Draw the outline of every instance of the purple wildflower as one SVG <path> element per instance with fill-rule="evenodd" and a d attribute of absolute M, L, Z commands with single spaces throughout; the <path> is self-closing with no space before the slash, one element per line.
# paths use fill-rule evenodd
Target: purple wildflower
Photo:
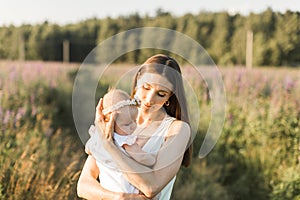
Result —
<path fill-rule="evenodd" d="M 294 88 L 295 84 L 293 80 L 288 76 L 287 76 L 284 81 L 284 89 L 289 92 Z"/>
<path fill-rule="evenodd" d="M 33 105 L 35 101 L 35 96 L 36 95 L 32 94 L 30 96 L 30 101 L 31 105 Z"/>
<path fill-rule="evenodd" d="M 23 118 L 23 115 L 24 117 L 26 112 L 25 108 L 21 107 L 20 109 L 19 107 L 17 113 L 15 117 L 15 122 L 18 121 Z"/>
<path fill-rule="evenodd" d="M 34 117 L 37 113 L 37 107 L 34 105 L 32 105 L 31 116 Z"/>
<path fill-rule="evenodd" d="M 8 123 L 9 123 L 10 119 L 11 119 L 13 114 L 12 111 L 8 110 L 7 110 L 4 117 L 3 123 L 4 125 Z"/>

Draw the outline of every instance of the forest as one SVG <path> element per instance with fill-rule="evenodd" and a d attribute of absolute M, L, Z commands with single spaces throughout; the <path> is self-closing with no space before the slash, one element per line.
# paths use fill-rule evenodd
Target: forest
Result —
<path fill-rule="evenodd" d="M 285 13 L 275 12 L 269 8 L 260 13 L 251 13 L 246 16 L 239 14 L 231 14 L 227 12 L 210 12 L 202 11 L 197 14 L 186 14 L 182 16 L 175 16 L 168 12 L 158 9 L 155 16 L 141 16 L 137 13 L 126 16 L 121 16 L 114 18 L 109 17 L 102 19 L 93 18 L 72 24 L 60 25 L 47 22 L 33 25 L 25 24 L 18 26 L 11 25 L 0 27 L 0 59 L 19 60 L 63 61 L 63 45 L 64 41 L 68 41 L 70 50 L 68 61 L 73 62 L 82 62 L 91 50 L 103 41 L 112 36 L 120 32 L 136 28 L 147 27 L 159 27 L 166 28 L 177 31 L 186 35 L 197 41 L 208 53 L 216 64 L 224 66 L 245 65 L 246 49 L 246 35 L 250 30 L 253 34 L 253 66 L 299 66 L 300 62 L 300 12 L 285 11 Z M 139 63 L 145 60 L 148 55 L 144 55 L 141 51 L 136 51 L 124 56 L 119 61 L 129 63 Z M 138 42 L 142 43 L 145 37 L 141 34 Z M 122 45 L 116 45 L 116 48 L 122 48 Z"/>

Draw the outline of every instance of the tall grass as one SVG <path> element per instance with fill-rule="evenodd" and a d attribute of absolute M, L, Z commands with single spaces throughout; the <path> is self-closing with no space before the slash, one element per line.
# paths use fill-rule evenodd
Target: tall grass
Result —
<path fill-rule="evenodd" d="M 204 82 L 193 77 L 193 72 L 184 71 L 197 89 L 201 114 L 199 130 L 194 142 L 194 157 L 193 164 L 187 169 L 183 168 L 179 171 L 171 199 L 300 199 L 300 159 L 299 155 L 300 129 L 300 73 L 298 69 L 260 68 L 249 70 L 238 68 L 221 68 L 226 91 L 227 101 L 226 119 L 221 136 L 212 152 L 204 159 L 197 159 L 198 153 L 209 123 L 211 107 Z M 77 199 L 76 190 L 76 183 L 86 156 L 73 124 L 71 105 L 71 95 L 74 76 L 79 65 L 71 64 L 32 62 L 10 62 L 0 61 L 0 199 Z M 129 69 L 124 66 L 118 66 L 111 77 L 107 76 L 98 88 L 99 92 L 97 99 L 108 88 L 103 86 L 115 81 Z M 119 84 L 128 90 L 131 84 Z"/>
<path fill-rule="evenodd" d="M 1 131 L 0 140 L 0 144 L 1 148 L 0 153 L 0 199 L 76 199 L 76 184 L 84 158 L 83 148 L 73 127 L 71 109 L 71 100 L 72 82 L 68 76 L 68 72 L 78 66 L 65 66 L 55 63 L 49 63 L 33 62 L 29 63 L 7 62 L 1 62 L 0 71 L 0 88 L 1 93 L 0 122 Z"/>
<path fill-rule="evenodd" d="M 202 160 L 195 158 L 190 170 L 181 170 L 173 195 L 174 199 L 185 199 L 183 194 L 188 193 L 192 197 L 202 199 L 300 199 L 300 114 L 300 71 L 296 69 L 281 69 L 275 68 L 246 70 L 242 68 L 221 68 L 227 96 L 227 108 L 226 119 L 222 134 L 214 149 L 206 158 Z M 194 143 L 196 151 L 200 147 L 205 130 L 200 128 L 199 133 Z M 201 109 L 207 112 L 210 105 L 201 104 Z"/>

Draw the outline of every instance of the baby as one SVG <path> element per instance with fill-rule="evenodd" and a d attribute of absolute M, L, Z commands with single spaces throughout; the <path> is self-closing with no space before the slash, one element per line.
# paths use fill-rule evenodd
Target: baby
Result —
<path fill-rule="evenodd" d="M 130 96 L 124 91 L 117 89 L 113 89 L 104 95 L 103 100 L 103 113 L 105 121 L 109 121 L 112 113 L 116 113 L 114 125 L 114 134 L 113 136 L 115 144 L 121 148 L 121 150 L 138 162 L 147 166 L 152 166 L 156 163 L 156 158 L 154 154 L 144 152 L 140 146 L 136 142 L 137 138 L 137 134 L 132 134 L 135 130 L 137 126 L 135 121 L 138 113 L 137 107 L 138 105 L 138 101 L 130 98 Z M 101 169 L 99 177 L 101 186 L 111 191 L 129 193 L 138 193 L 139 191 L 124 178 L 122 172 L 119 171 L 113 161 L 113 160 L 103 147 L 99 136 L 97 132 L 98 129 L 92 125 L 89 131 L 91 137 L 86 144 L 86 152 L 91 155 L 96 159 L 97 166 Z"/>

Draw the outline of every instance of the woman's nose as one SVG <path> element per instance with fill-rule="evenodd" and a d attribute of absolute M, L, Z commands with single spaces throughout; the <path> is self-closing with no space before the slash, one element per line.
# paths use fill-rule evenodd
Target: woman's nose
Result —
<path fill-rule="evenodd" d="M 153 105 L 154 96 L 154 92 L 150 91 L 149 91 L 146 96 L 146 103 L 151 105 L 152 103 Z"/>

